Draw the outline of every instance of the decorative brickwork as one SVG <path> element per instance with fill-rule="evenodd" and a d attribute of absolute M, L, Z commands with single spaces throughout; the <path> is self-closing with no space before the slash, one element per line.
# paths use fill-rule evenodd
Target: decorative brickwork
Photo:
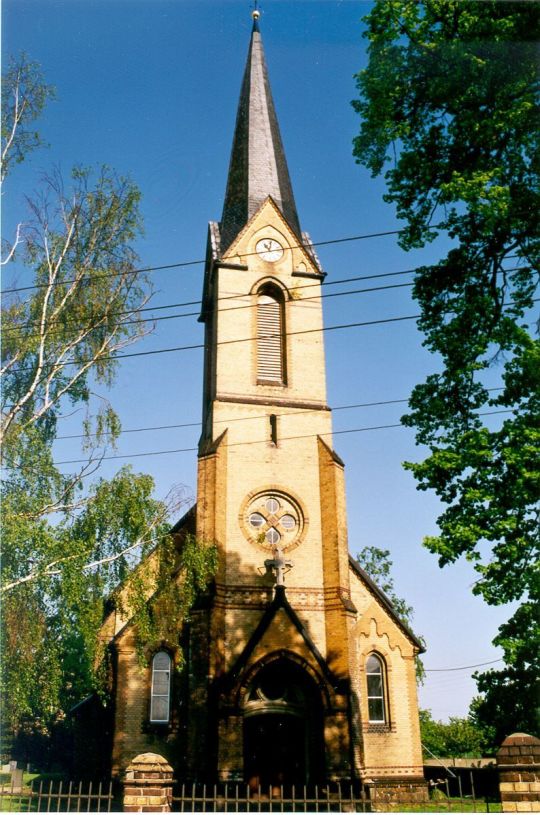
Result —
<path fill-rule="evenodd" d="M 503 812 L 540 812 L 540 740 L 530 735 L 522 733 L 516 733 L 506 738 L 498 752 L 496 757 L 499 774 L 499 784 Z"/>
<path fill-rule="evenodd" d="M 121 771 L 135 752 L 156 751 L 165 756 L 183 782 L 239 781 L 250 787 L 319 784 L 354 778 L 390 788 L 392 799 L 411 790 L 423 800 L 422 762 L 414 660 L 423 644 L 403 625 L 387 598 L 349 557 L 344 464 L 333 448 L 331 411 L 327 407 L 321 286 L 324 275 L 306 233 L 301 236 L 270 95 L 259 32 L 254 32 L 239 111 L 222 224 L 210 224 L 201 321 L 205 323 L 205 360 L 202 433 L 199 448 L 197 506 L 186 519 L 198 540 L 215 542 L 219 559 L 211 590 L 196 605 L 171 648 L 183 648 L 185 667 L 171 677 L 170 721 L 160 724 L 148 722 L 152 672 L 138 660 L 134 625 L 127 618 L 110 619 L 102 634 L 116 656 L 113 773 Z M 281 378 L 260 380 L 258 293 L 279 291 L 280 315 L 269 337 L 282 354 Z M 370 713 L 366 664 L 373 653 L 383 666 L 383 714 Z M 136 784 L 127 784 L 130 807 L 149 797 Z M 147 643 L 149 656 L 164 644 Z M 180 547 L 182 522 L 173 530 Z M 266 245 L 279 247 L 274 255 L 263 250 Z M 311 280 L 306 289 L 298 274 Z"/>
<path fill-rule="evenodd" d="M 124 784 L 124 791 L 123 812 L 171 812 L 173 771 L 164 757 L 154 753 L 145 753 L 136 756 L 126 769 Z"/>

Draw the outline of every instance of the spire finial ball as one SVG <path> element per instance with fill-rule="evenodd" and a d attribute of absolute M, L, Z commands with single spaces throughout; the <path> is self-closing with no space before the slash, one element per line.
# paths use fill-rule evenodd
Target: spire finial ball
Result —
<path fill-rule="evenodd" d="M 254 9 L 252 13 L 252 17 L 256 22 L 260 17 L 260 12 L 258 9 Z"/>

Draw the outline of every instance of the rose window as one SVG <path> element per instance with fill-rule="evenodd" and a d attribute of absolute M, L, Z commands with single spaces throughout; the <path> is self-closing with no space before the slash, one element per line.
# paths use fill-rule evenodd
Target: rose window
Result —
<path fill-rule="evenodd" d="M 291 497 L 283 493 L 260 493 L 246 502 L 245 509 L 241 517 L 241 523 L 250 540 L 269 550 L 277 545 L 284 550 L 299 543 L 299 539 L 304 527 L 304 517 L 296 501 Z"/>

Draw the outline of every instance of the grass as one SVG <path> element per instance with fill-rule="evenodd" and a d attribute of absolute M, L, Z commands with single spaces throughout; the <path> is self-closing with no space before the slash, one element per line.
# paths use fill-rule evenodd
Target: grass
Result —
<path fill-rule="evenodd" d="M 0 812 L 28 812 L 37 809 L 37 800 L 34 800 L 32 810 L 32 803 L 30 797 L 30 787 L 33 782 L 34 792 L 38 792 L 40 782 L 44 782 L 44 792 L 49 789 L 49 781 L 57 782 L 63 779 L 62 774 L 56 773 L 30 773 L 24 772 L 23 777 L 22 788 L 20 792 L 11 792 L 11 785 L 12 777 L 10 773 L 0 773 Z M 57 789 L 56 783 L 54 788 Z"/>
<path fill-rule="evenodd" d="M 488 812 L 486 804 L 483 800 L 479 799 L 475 801 L 464 799 L 447 799 L 449 800 L 429 801 L 424 803 L 412 804 L 397 804 L 395 811 L 402 812 L 455 812 L 459 813 L 474 812 Z M 489 802 L 489 812 L 502 812 L 501 803 Z"/>
<path fill-rule="evenodd" d="M 457 813 L 478 812 L 487 812 L 485 803 L 480 799 L 475 801 L 464 799 L 449 799 L 445 801 L 439 800 L 413 804 L 398 804 L 376 805 L 376 812 L 417 812 L 436 813 L 453 812 Z M 1 794 L 0 799 L 0 812 L 26 812 L 35 811 L 37 807 L 37 798 L 32 801 L 24 792 L 19 795 Z M 489 812 L 502 812 L 501 804 L 489 802 Z M 56 800 L 52 798 L 51 802 L 53 810 L 55 808 Z M 86 811 L 86 801 L 84 807 Z"/>

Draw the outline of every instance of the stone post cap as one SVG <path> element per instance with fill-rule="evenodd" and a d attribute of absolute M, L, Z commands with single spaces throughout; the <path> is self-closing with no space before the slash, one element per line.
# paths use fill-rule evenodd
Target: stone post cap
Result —
<path fill-rule="evenodd" d="M 518 732 L 510 735 L 501 743 L 501 748 L 511 746 L 517 746 L 540 745 L 540 740 L 534 736 L 524 733 Z"/>
<path fill-rule="evenodd" d="M 531 769 L 540 765 L 540 740 L 534 736 L 524 733 L 514 733 L 505 739 L 496 754 L 496 761 L 500 770 L 507 770 L 507 771 L 520 769 L 525 770 Z"/>
<path fill-rule="evenodd" d="M 131 762 L 126 769 L 126 776 L 129 777 L 129 775 L 139 777 L 142 775 L 159 773 L 160 777 L 165 777 L 172 776 L 173 770 L 165 758 L 160 755 L 155 753 L 147 752 L 136 756 Z"/>

